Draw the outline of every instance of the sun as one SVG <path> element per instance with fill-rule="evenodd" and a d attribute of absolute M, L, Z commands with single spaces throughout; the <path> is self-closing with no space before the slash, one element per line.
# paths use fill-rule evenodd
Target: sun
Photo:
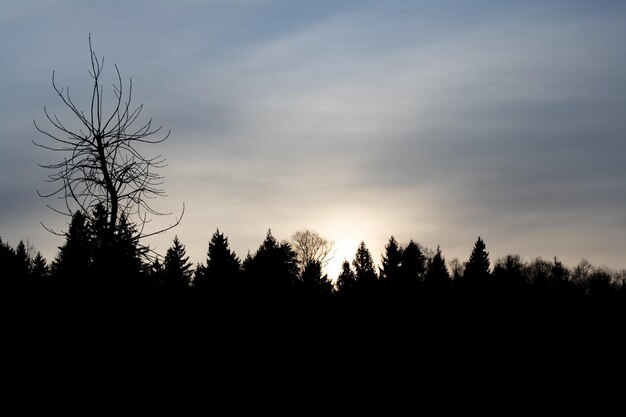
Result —
<path fill-rule="evenodd" d="M 344 204 L 329 208 L 324 217 L 319 219 L 312 226 L 313 230 L 318 230 L 323 237 L 333 242 L 332 258 L 325 266 L 324 271 L 331 280 L 335 281 L 341 270 L 342 263 L 347 260 L 351 263 L 355 256 L 357 248 L 362 241 L 368 242 L 375 241 L 379 236 L 382 226 L 379 222 L 380 214 L 374 210 L 360 205 L 348 206 Z"/>
<path fill-rule="evenodd" d="M 344 260 L 351 262 L 355 254 L 360 241 L 350 238 L 340 238 L 334 242 L 332 254 L 333 256 L 326 266 L 325 270 L 329 278 L 334 281 L 336 280 L 341 270 Z"/>

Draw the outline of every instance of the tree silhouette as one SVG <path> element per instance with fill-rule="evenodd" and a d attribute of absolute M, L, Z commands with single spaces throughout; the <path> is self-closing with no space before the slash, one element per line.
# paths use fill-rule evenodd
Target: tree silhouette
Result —
<path fill-rule="evenodd" d="M 1 237 L 0 238 L 0 262 L 1 260 L 3 265 L 4 265 L 8 262 L 9 258 L 15 255 L 14 252 L 13 248 L 7 243 L 3 241 Z"/>
<path fill-rule="evenodd" d="M 323 238 L 317 232 L 307 229 L 306 229 L 295 232 L 291 237 L 292 247 L 297 256 L 301 268 L 303 271 L 310 262 L 319 262 L 322 267 L 325 267 L 332 258 L 331 254 L 334 243 Z"/>
<path fill-rule="evenodd" d="M 269 229 L 265 239 L 254 255 L 244 261 L 244 271 L 248 285 L 251 290 L 267 294 L 280 294 L 293 288 L 298 276 L 298 265 L 297 256 L 288 243 L 284 242 L 279 244 Z"/>
<path fill-rule="evenodd" d="M 15 255 L 16 266 L 15 275 L 15 279 L 22 285 L 27 283 L 30 275 L 31 264 L 31 260 L 28 253 L 26 246 L 21 239 L 16 248 Z"/>
<path fill-rule="evenodd" d="M 64 243 L 53 263 L 53 279 L 48 279 L 48 265 L 40 252 L 31 257 L 31 246 L 21 241 L 15 249 L 0 239 L 0 269 L 3 300 L 18 306 L 13 333 L 3 330 L 9 341 L 34 340 L 33 346 L 46 348 L 45 343 L 73 346 L 77 342 L 103 346 L 133 346 L 133 342 L 145 338 L 145 347 L 183 343 L 188 346 L 227 339 L 229 346 L 249 346 L 250 337 L 261 338 L 268 348 L 253 353 L 257 360 L 271 350 L 284 359 L 281 338 L 288 337 L 293 347 L 322 346 L 335 342 L 355 352 L 365 341 L 389 350 L 375 351 L 391 359 L 400 352 L 407 352 L 414 357 L 430 350 L 420 341 L 431 340 L 439 347 L 457 345 L 460 338 L 469 335 L 493 347 L 492 340 L 505 340 L 511 335 L 526 348 L 537 338 L 573 336 L 568 342 L 596 335 L 618 337 L 626 312 L 626 271 L 616 272 L 605 267 L 596 267 L 584 260 L 571 271 L 556 258 L 551 262 L 538 258 L 526 262 L 515 254 L 498 258 L 490 275 L 488 256 L 482 240 L 477 242 L 467 264 L 470 272 L 456 272 L 460 285 L 452 285 L 441 248 L 428 252 L 412 241 L 403 250 L 392 237 L 387 244 L 381 272 L 395 289 L 389 292 L 381 287 L 372 258 L 364 242 L 359 245 L 352 264 L 346 259 L 342 265 L 335 292 L 319 261 L 311 261 L 299 273 L 297 256 L 288 243 L 279 243 L 269 231 L 254 256 L 248 253 L 239 273 L 239 261 L 229 247 L 227 238 L 218 230 L 212 235 L 207 254 L 207 265 L 197 269 L 194 286 L 202 287 L 201 276 L 209 287 L 220 289 L 220 281 L 234 279 L 237 284 L 231 292 L 186 291 L 193 271 L 185 248 L 176 235 L 162 265 L 159 260 L 141 265 L 132 225 L 122 225 L 112 236 L 102 237 L 106 232 L 106 211 L 96 208 L 89 221 L 80 211 L 74 213 Z M 146 297 L 127 292 L 117 279 L 131 271 L 139 273 L 168 291 L 155 291 Z M 235 324 L 210 319 L 226 311 Z M 476 280 L 471 271 L 480 271 L 491 278 L 486 281 Z M 115 291 L 107 291 L 102 282 L 113 282 Z M 204 330 L 207 318 L 211 326 L 209 340 Z M 25 270 L 30 274 L 24 282 Z"/>
<path fill-rule="evenodd" d="M 3 242 L 0 237 L 0 274 L 1 280 L 0 285 L 8 291 L 14 290 L 14 288 L 17 284 L 17 281 L 15 277 L 16 266 L 17 264 L 15 250 L 7 243 Z"/>
<path fill-rule="evenodd" d="M 398 285 L 398 284 L 401 279 L 401 270 L 403 251 L 394 237 L 391 236 L 385 248 L 385 252 L 383 253 L 381 262 L 383 267 L 380 270 L 380 279 L 390 286 Z"/>
<path fill-rule="evenodd" d="M 402 257 L 400 271 L 400 279 L 397 286 L 402 290 L 414 290 L 419 284 L 423 278 L 423 275 L 426 270 L 426 258 L 419 245 L 412 240 L 411 239 L 402 252 Z"/>
<path fill-rule="evenodd" d="M 548 282 L 546 284 L 547 289 L 552 297 L 556 296 L 562 299 L 571 297 L 574 290 L 571 280 L 571 273 L 569 269 L 563 265 L 561 261 L 555 256 L 550 267 Z"/>
<path fill-rule="evenodd" d="M 577 284 L 582 285 L 589 278 L 593 271 L 593 265 L 586 259 L 582 259 L 574 268 L 571 275 L 572 280 Z"/>
<path fill-rule="evenodd" d="M 177 236 L 174 236 L 173 245 L 167 250 L 164 261 L 163 268 L 163 278 L 161 283 L 164 288 L 176 290 L 187 288 L 190 284 L 192 273 L 192 266 L 186 253 L 186 248 L 179 240 Z"/>
<path fill-rule="evenodd" d="M 72 217 L 68 230 L 65 235 L 66 239 L 66 243 L 59 248 L 59 252 L 52 264 L 51 270 L 55 281 L 64 287 L 75 289 L 85 285 L 89 276 L 91 261 L 91 255 L 92 251 L 91 246 L 90 233 L 86 217 L 81 211 L 76 211 Z"/>
<path fill-rule="evenodd" d="M 164 279 L 164 268 L 162 264 L 157 257 L 152 263 L 145 265 L 144 264 L 143 273 L 146 278 L 146 283 L 152 286 L 158 286 L 162 284 Z"/>
<path fill-rule="evenodd" d="M 245 273 L 249 274 L 249 271 L 253 268 L 252 264 L 253 262 L 253 258 L 250 252 L 248 251 L 245 258 L 243 260 L 241 264 L 241 271 Z"/>
<path fill-rule="evenodd" d="M 527 281 L 526 272 L 526 266 L 518 255 L 508 255 L 505 257 L 497 260 L 495 264 L 493 274 L 496 287 L 497 290 L 504 291 L 510 296 L 519 296 L 526 286 Z"/>
<path fill-rule="evenodd" d="M 535 258 L 526 266 L 526 270 L 527 280 L 532 284 L 537 287 L 541 287 L 543 288 L 551 285 L 553 264 L 541 258 Z"/>
<path fill-rule="evenodd" d="M 611 272 L 606 268 L 603 267 L 594 268 L 585 282 L 584 289 L 586 298 L 592 303 L 599 305 L 606 305 L 612 303 L 617 293 L 616 283 L 613 280 Z"/>
<path fill-rule="evenodd" d="M 116 230 L 111 230 L 107 225 L 107 210 L 99 203 L 94 210 L 89 226 L 92 254 L 92 266 L 94 277 L 102 285 L 110 287 L 130 286 L 139 284 L 143 266 L 141 259 L 147 249 L 140 246 L 138 241 L 139 237 L 134 226 L 128 222 L 125 214 L 121 215 Z"/>
<path fill-rule="evenodd" d="M 135 225 L 129 221 L 125 214 L 121 214 L 119 225 L 114 235 L 114 257 L 117 261 L 117 272 L 128 278 L 132 278 L 139 279 L 144 266 L 142 260 L 150 249 L 139 244 L 140 235 L 138 233 Z"/>
<path fill-rule="evenodd" d="M 50 275 L 50 269 L 45 258 L 38 251 L 32 261 L 32 266 L 30 274 L 30 280 L 33 285 L 40 285 L 48 280 Z"/>
<path fill-rule="evenodd" d="M 236 280 L 241 268 L 241 262 L 234 252 L 230 250 L 227 237 L 218 230 L 212 236 L 208 248 L 206 266 L 200 265 L 196 270 L 193 283 L 194 287 L 201 288 L 206 288 L 213 287 L 219 290 L 223 290 L 228 286 L 232 286 Z"/>
<path fill-rule="evenodd" d="M 452 279 L 456 282 L 462 280 L 464 274 L 465 268 L 465 264 L 455 257 L 450 261 L 449 262 L 450 269 L 452 274 Z"/>
<path fill-rule="evenodd" d="M 52 125 L 50 131 L 40 128 L 34 120 L 35 128 L 53 142 L 48 145 L 34 142 L 37 146 L 63 155 L 61 162 L 39 165 L 53 172 L 47 176 L 49 182 L 57 185 L 51 193 L 39 194 L 44 197 L 59 197 L 62 201 L 62 208 L 58 208 L 48 205 L 54 211 L 71 216 L 77 208 L 90 220 L 94 220 L 91 215 L 99 205 L 105 212 L 107 233 L 105 237 L 112 237 L 123 221 L 129 222 L 132 217 L 139 226 L 139 235 L 144 237 L 170 229 L 180 223 L 180 218 L 170 227 L 151 233 L 144 233 L 144 227 L 149 220 L 148 215 L 163 215 L 150 206 L 149 199 L 165 195 L 161 187 L 164 178 L 154 171 L 164 166 L 165 158 L 160 155 L 148 157 L 140 151 L 140 146 L 161 143 L 169 136 L 169 132 L 159 138 L 153 138 L 163 127 L 153 128 L 151 119 L 146 122 L 138 122 L 144 105 L 132 107 L 132 79 L 126 92 L 119 70 L 115 65 L 117 80 L 113 87 L 113 105 L 109 113 L 104 110 L 104 90 L 102 84 L 103 61 L 98 58 L 92 47 L 90 36 L 89 45 L 91 66 L 90 73 L 93 83 L 89 108 L 85 111 L 78 108 L 70 94 L 69 87 L 57 87 L 54 71 L 52 81 L 53 89 L 75 120 L 67 124 L 56 115 L 51 115 L 44 106 L 45 119 Z M 76 121 L 79 127 L 73 129 L 69 127 Z"/>
<path fill-rule="evenodd" d="M 464 275 L 464 279 L 467 283 L 476 288 L 488 286 L 491 278 L 490 267 L 489 254 L 486 250 L 486 246 L 483 240 L 479 237 L 478 237 L 465 268 Z"/>
<path fill-rule="evenodd" d="M 568 281 L 570 273 L 569 271 L 556 256 L 553 259 L 553 264 L 551 270 L 551 274 L 552 278 L 555 282 L 562 283 Z"/>
<path fill-rule="evenodd" d="M 308 262 L 300 276 L 301 287 L 305 295 L 314 297 L 319 296 L 331 296 L 333 289 L 333 284 L 330 280 L 327 275 L 322 275 L 322 269 L 320 261 L 313 260 Z"/>
<path fill-rule="evenodd" d="M 424 284 L 427 289 L 437 291 L 445 288 L 450 280 L 450 276 L 446 266 L 445 259 L 439 246 L 438 246 L 434 255 L 430 258 L 424 279 Z"/>
<path fill-rule="evenodd" d="M 350 294 L 354 291 L 356 284 L 356 278 L 354 273 L 348 260 L 344 260 L 342 264 L 341 270 L 338 276 L 336 285 L 338 293 L 344 295 Z"/>
<path fill-rule="evenodd" d="M 378 278 L 372 257 L 363 240 L 361 242 L 357 249 L 352 265 L 354 269 L 355 279 L 355 286 L 358 291 L 371 292 L 377 288 Z"/>

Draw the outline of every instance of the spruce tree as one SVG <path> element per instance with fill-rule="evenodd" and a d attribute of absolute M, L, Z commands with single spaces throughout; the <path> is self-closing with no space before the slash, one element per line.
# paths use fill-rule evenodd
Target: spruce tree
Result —
<path fill-rule="evenodd" d="M 18 280 L 16 278 L 16 254 L 14 249 L 7 243 L 3 242 L 0 237 L 0 285 L 8 290 L 13 290 L 17 284 Z"/>
<path fill-rule="evenodd" d="M 100 203 L 92 212 L 92 219 L 89 224 L 92 254 L 92 268 L 94 277 L 100 286 L 117 289 L 133 287 L 139 285 L 143 267 L 141 257 L 147 251 L 139 245 L 138 234 L 134 225 L 129 222 L 125 214 L 121 214 L 117 226 L 114 230 L 110 229 L 106 211 Z"/>
<path fill-rule="evenodd" d="M 59 252 L 52 264 L 51 270 L 54 280 L 61 286 L 65 288 L 75 288 L 86 283 L 89 277 L 91 261 L 91 242 L 89 230 L 85 215 L 78 210 L 72 217 L 66 237 L 66 241 L 64 245 L 59 248 Z"/>
<path fill-rule="evenodd" d="M 326 296 L 332 294 L 333 285 L 326 275 L 322 275 L 322 271 L 321 262 L 316 260 L 310 260 L 305 266 L 300 278 L 301 286 L 304 294 L 315 297 L 316 296 Z"/>
<path fill-rule="evenodd" d="M 30 281 L 35 285 L 39 285 L 47 281 L 50 274 L 50 270 L 45 259 L 39 251 L 37 253 L 32 262 L 32 267 L 30 273 Z"/>
<path fill-rule="evenodd" d="M 177 290 L 185 288 L 189 286 L 192 273 L 192 266 L 186 253 L 186 248 L 179 240 L 177 236 L 175 236 L 172 246 L 167 250 L 163 266 L 163 279 L 162 284 L 165 288 Z"/>
<path fill-rule="evenodd" d="M 551 281 L 556 282 L 554 283 L 560 284 L 565 282 L 569 280 L 570 272 L 555 255 L 553 260 L 553 264 L 551 270 Z"/>
<path fill-rule="evenodd" d="M 357 290 L 367 292 L 374 291 L 377 287 L 378 279 L 371 255 L 363 240 L 361 242 L 356 252 L 355 257 L 352 263 L 354 270 Z"/>
<path fill-rule="evenodd" d="M 465 268 L 464 275 L 464 280 L 468 285 L 481 288 L 487 286 L 490 282 L 491 277 L 490 268 L 489 254 L 486 250 L 486 246 L 483 240 L 479 237 L 478 237 Z"/>
<path fill-rule="evenodd" d="M 16 248 L 15 255 L 16 264 L 15 277 L 19 284 L 23 284 L 27 283 L 30 274 L 31 264 L 31 260 L 28 253 L 26 246 L 21 239 Z"/>
<path fill-rule="evenodd" d="M 400 279 L 397 286 L 401 289 L 415 289 L 421 281 L 426 270 L 426 257 L 418 244 L 411 240 L 404 249 L 402 253 L 402 258 L 400 270 Z"/>
<path fill-rule="evenodd" d="M 570 279 L 571 271 L 555 256 L 551 265 L 549 274 L 545 284 L 544 292 L 553 295 L 551 296 L 557 295 L 559 301 L 565 300 L 566 298 L 571 296 L 575 292 L 575 288 Z"/>
<path fill-rule="evenodd" d="M 445 259 L 439 246 L 438 245 L 436 252 L 429 261 L 428 264 L 424 279 L 424 284 L 427 289 L 434 290 L 439 290 L 445 287 L 450 280 L 449 272 L 446 266 Z"/>
<path fill-rule="evenodd" d="M 398 285 L 400 279 L 403 251 L 399 244 L 392 235 L 385 247 L 385 251 L 382 255 L 382 267 L 380 270 L 380 279 L 388 285 L 392 287 Z"/>
<path fill-rule="evenodd" d="M 338 292 L 339 294 L 344 295 L 350 294 L 354 291 L 356 280 L 355 275 L 348 260 L 343 260 L 342 267 L 336 283 Z"/>
<path fill-rule="evenodd" d="M 196 269 L 196 273 L 193 284 L 196 287 L 201 288 L 216 287 L 222 289 L 234 283 L 241 268 L 241 262 L 234 252 L 229 248 L 228 239 L 218 229 L 212 236 L 208 249 L 207 256 L 206 266 L 202 266 Z"/>
<path fill-rule="evenodd" d="M 293 288 L 298 276 L 298 263 L 297 256 L 288 243 L 278 243 L 269 229 L 265 239 L 256 252 L 250 259 L 245 261 L 245 272 L 247 283 L 252 290 L 270 294 L 275 294 L 282 293 Z"/>
<path fill-rule="evenodd" d="M 216 284 L 210 282 L 207 278 L 206 266 L 202 263 L 197 263 L 194 272 L 191 284 L 195 288 L 206 289 L 210 287 L 210 284 Z"/>
<path fill-rule="evenodd" d="M 141 279 L 143 279 L 143 273 L 144 265 L 142 260 L 148 252 L 148 248 L 143 246 L 139 242 L 139 234 L 134 224 L 130 222 L 125 214 L 122 213 L 117 230 L 115 231 L 114 240 L 115 249 L 113 252 L 116 259 L 119 271 L 122 271 L 127 283 L 132 285 L 139 284 Z"/>
<path fill-rule="evenodd" d="M 249 287 L 252 283 L 252 277 L 254 273 L 253 257 L 249 250 L 246 255 L 241 264 L 241 270 L 242 280 L 241 280 L 245 287 Z"/>
<path fill-rule="evenodd" d="M 144 272 L 147 278 L 149 285 L 154 286 L 160 286 L 163 284 L 164 276 L 164 267 L 157 257 L 150 265 L 146 266 Z"/>

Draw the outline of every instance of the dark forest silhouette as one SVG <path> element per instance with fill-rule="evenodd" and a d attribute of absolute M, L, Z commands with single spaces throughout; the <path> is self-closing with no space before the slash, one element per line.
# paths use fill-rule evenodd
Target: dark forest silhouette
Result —
<path fill-rule="evenodd" d="M 438 328 L 459 331 L 469 328 L 530 325 L 537 331 L 551 329 L 578 331 L 595 328 L 598 324 L 622 326 L 626 323 L 626 271 L 617 272 L 604 267 L 595 267 L 584 260 L 570 269 L 557 259 L 524 261 L 518 255 L 509 255 L 491 262 L 485 243 L 479 236 L 465 263 L 454 261 L 449 269 L 441 248 L 430 250 L 412 240 L 403 246 L 392 236 L 385 247 L 380 268 L 376 266 L 364 241 L 358 246 L 353 260 L 343 262 L 339 275 L 333 281 L 325 274 L 320 260 L 308 259 L 304 263 L 288 241 L 277 241 L 270 230 L 257 250 L 241 260 L 230 248 L 227 236 L 218 229 L 210 238 L 206 260 L 193 268 L 184 245 L 176 236 L 164 257 L 153 261 L 142 256 L 143 246 L 139 245 L 132 225 L 125 223 L 121 232 L 115 235 L 115 245 L 102 246 L 102 234 L 109 230 L 96 212 L 89 218 L 76 211 L 57 255 L 50 263 L 29 244 L 20 241 L 15 248 L 0 239 L 0 267 L 2 294 L 8 300 L 19 300 L 21 311 L 28 311 L 28 335 L 44 343 L 57 345 L 92 337 L 111 341 L 121 339 L 142 343 L 149 340 L 183 340 L 210 337 L 202 329 L 205 322 L 223 330 L 269 331 L 279 325 L 281 338 L 285 331 L 312 331 L 322 340 L 380 332 L 388 338 L 407 326 L 429 332 Z"/>

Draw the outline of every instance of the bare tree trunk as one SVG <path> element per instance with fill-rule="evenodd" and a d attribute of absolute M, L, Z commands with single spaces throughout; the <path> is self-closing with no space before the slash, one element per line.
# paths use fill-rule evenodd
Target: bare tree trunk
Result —
<path fill-rule="evenodd" d="M 39 147 L 64 154 L 63 162 L 39 165 L 53 171 L 48 176 L 48 182 L 61 184 L 53 192 L 39 195 L 45 197 L 58 196 L 64 203 L 62 210 L 49 206 L 54 211 L 71 216 L 78 208 L 90 221 L 96 207 L 101 206 L 106 210 L 108 235 L 115 233 L 121 218 L 138 226 L 139 238 L 161 233 L 178 225 L 184 213 L 184 204 L 181 215 L 172 226 L 150 233 L 144 232 L 144 227 L 149 221 L 146 214 L 163 215 L 148 204 L 148 199 L 165 195 L 161 187 L 163 177 L 153 171 L 164 166 L 165 158 L 160 155 L 148 157 L 138 150 L 139 145 L 162 143 L 169 135 L 169 131 L 161 138 L 153 139 L 153 135 L 159 133 L 163 126 L 152 129 L 152 119 L 140 125 L 135 124 L 141 113 L 143 104 L 131 109 L 132 83 L 130 79 L 128 92 L 125 94 L 120 73 L 116 65 L 117 82 L 113 86 L 114 102 L 110 114 L 103 114 L 103 90 L 101 83 L 103 64 L 96 55 L 89 40 L 91 67 L 90 75 L 93 80 L 90 111 L 86 114 L 76 106 L 70 96 L 68 87 L 58 88 L 53 71 L 52 80 L 53 88 L 73 117 L 78 119 L 81 127 L 73 130 L 68 129 L 57 115 L 51 115 L 44 106 L 44 112 L 48 121 L 54 128 L 52 133 L 42 129 L 34 122 L 36 129 L 53 141 L 52 145 L 45 145 L 34 142 Z"/>

